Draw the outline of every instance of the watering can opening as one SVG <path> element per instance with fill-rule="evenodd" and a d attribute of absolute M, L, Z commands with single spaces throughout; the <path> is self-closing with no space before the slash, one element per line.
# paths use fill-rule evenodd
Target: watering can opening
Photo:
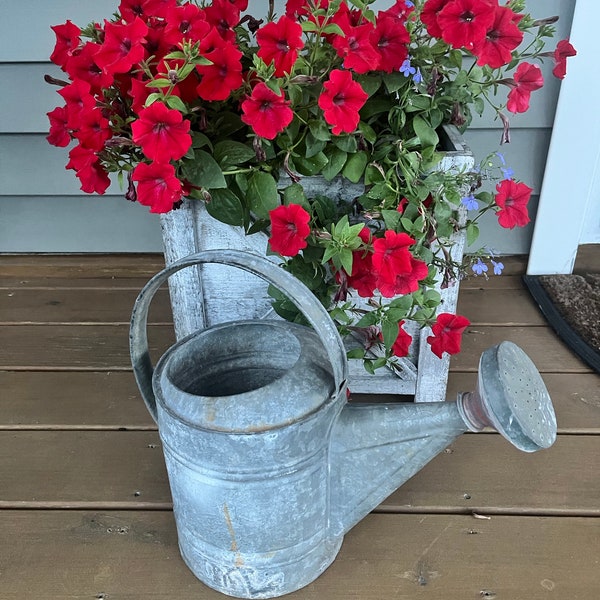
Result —
<path fill-rule="evenodd" d="M 203 331 L 189 340 L 185 346 L 174 351 L 166 368 L 167 376 L 176 388 L 192 396 L 216 398 L 241 395 L 269 386 L 282 378 L 297 362 L 301 355 L 301 345 L 297 338 L 291 331 L 264 323 L 249 322 L 219 327 Z M 275 350 L 269 353 L 268 348 Z"/>

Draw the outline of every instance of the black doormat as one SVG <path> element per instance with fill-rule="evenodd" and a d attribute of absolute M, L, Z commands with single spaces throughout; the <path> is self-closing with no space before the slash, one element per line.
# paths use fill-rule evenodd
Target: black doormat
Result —
<path fill-rule="evenodd" d="M 599 374 L 600 371 L 600 273 L 585 273 L 585 274 L 524 276 L 523 280 L 547 321 L 561 339 L 584 361 Z"/>

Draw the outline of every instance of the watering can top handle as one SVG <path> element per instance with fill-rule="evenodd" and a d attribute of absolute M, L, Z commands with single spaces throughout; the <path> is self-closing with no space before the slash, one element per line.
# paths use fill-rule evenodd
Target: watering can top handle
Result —
<path fill-rule="evenodd" d="M 190 255 L 173 263 L 151 278 L 138 295 L 132 313 L 130 329 L 130 352 L 134 374 L 142 396 L 153 418 L 157 420 L 156 401 L 152 386 L 152 378 L 154 370 L 148 351 L 147 328 L 148 309 L 152 299 L 158 289 L 171 275 L 184 268 L 200 264 L 215 263 L 237 267 L 260 277 L 277 288 L 289 298 L 304 315 L 320 337 L 327 354 L 333 370 L 336 392 L 340 391 L 346 382 L 348 369 L 345 349 L 336 327 L 324 307 L 306 286 L 292 275 L 264 257 L 237 250 L 208 250 Z"/>

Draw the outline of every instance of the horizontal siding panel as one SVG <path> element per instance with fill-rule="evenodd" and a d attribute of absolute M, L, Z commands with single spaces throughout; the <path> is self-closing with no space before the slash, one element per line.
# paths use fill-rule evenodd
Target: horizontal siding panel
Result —
<path fill-rule="evenodd" d="M 40 133 L 47 134 L 49 126 L 46 114 L 57 106 L 65 104 L 62 97 L 57 94 L 58 87 L 49 84 L 44 81 L 44 75 L 48 74 L 54 77 L 65 80 L 66 76 L 60 69 L 51 63 L 8 63 L 0 64 L 0 80 L 12 82 L 4 90 L 0 115 L 0 133 Z"/>
<path fill-rule="evenodd" d="M 500 131 L 493 129 L 481 129 L 479 130 L 468 130 L 464 137 L 467 144 L 473 152 L 477 161 L 484 159 L 491 153 L 499 151 L 504 157 L 508 167 L 514 169 L 514 178 L 525 182 L 539 194 L 544 174 L 545 166 L 552 129 L 522 129 L 512 130 L 510 144 L 500 145 Z M 501 172 L 493 170 L 491 174 L 495 177 Z"/>
<path fill-rule="evenodd" d="M 162 241 L 158 216 L 149 213 L 146 207 L 128 202 L 121 196 L 94 196 L 47 197 L 25 196 L 0 198 L 0 252 L 162 252 Z"/>
<path fill-rule="evenodd" d="M 0 62 L 39 62 L 47 60 L 55 45 L 55 36 L 50 27 L 64 22 L 68 19 L 79 26 L 83 26 L 92 21 L 101 21 L 105 18 L 109 19 L 118 6 L 118 0 L 98 0 L 88 1 L 66 0 L 32 0 L 26 3 L 19 3 L 2 0 L 1 4 L 3 8 L 4 18 L 0 19 L 0 39 L 4 42 L 0 46 Z M 6 18 L 6 12 L 10 12 L 10 18 Z"/>

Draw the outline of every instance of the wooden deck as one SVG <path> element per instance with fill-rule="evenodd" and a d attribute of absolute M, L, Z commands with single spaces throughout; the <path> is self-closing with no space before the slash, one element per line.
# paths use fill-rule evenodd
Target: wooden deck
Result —
<path fill-rule="evenodd" d="M 128 358 L 128 322 L 133 300 L 144 282 L 162 266 L 158 256 L 6 256 L 0 258 L 0 600 L 78 599 L 133 600 L 210 600 L 224 598 L 195 579 L 179 557 L 168 486 L 158 434 L 137 392 Z M 318 581 L 289 597 L 301 600 L 378 600 L 397 599 L 598 600 L 600 590 L 600 379 L 563 345 L 545 323 L 521 283 L 522 259 L 505 260 L 507 274 L 491 279 L 473 278 L 462 283 L 458 310 L 471 319 L 461 355 L 453 359 L 448 396 L 472 388 L 480 352 L 505 338 L 519 344 L 537 364 L 553 397 L 559 425 L 559 439 L 551 449 L 531 455 L 521 454 L 496 434 L 465 434 L 349 533 L 337 560 Z M 150 339 L 155 357 L 172 342 L 167 293 L 159 294 L 152 313 Z"/>

